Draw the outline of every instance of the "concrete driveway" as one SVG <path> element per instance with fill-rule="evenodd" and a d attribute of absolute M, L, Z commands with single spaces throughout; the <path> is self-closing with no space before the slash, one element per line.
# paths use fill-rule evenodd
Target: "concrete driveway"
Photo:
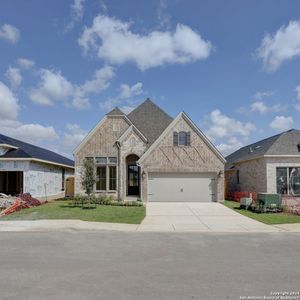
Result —
<path fill-rule="evenodd" d="M 281 230 L 272 226 L 267 225 L 244 216 L 230 209 L 219 203 L 197 203 L 159 202 L 151 202 L 147 204 L 147 213 L 146 217 L 138 228 L 138 231 L 174 231 L 217 232 L 277 232 Z"/>

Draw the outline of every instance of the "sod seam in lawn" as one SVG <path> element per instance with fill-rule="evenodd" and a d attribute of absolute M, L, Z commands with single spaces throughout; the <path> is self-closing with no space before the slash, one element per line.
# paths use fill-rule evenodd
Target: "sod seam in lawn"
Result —
<path fill-rule="evenodd" d="M 281 224 L 294 223 L 300 223 L 300 216 L 295 215 L 283 212 L 281 213 L 256 213 L 248 210 L 240 209 L 239 208 L 239 202 L 225 200 L 224 203 L 225 206 L 232 209 L 237 212 L 243 215 L 269 225 Z"/>
<path fill-rule="evenodd" d="M 0 218 L 0 220 L 29 220 L 52 219 L 77 219 L 85 221 L 104 222 L 118 223 L 139 224 L 144 219 L 146 212 L 145 206 L 121 206 L 99 205 L 94 208 L 83 209 L 78 206 L 70 206 L 68 201 L 64 201 L 56 201 L 44 204 L 36 207 L 28 208 Z"/>

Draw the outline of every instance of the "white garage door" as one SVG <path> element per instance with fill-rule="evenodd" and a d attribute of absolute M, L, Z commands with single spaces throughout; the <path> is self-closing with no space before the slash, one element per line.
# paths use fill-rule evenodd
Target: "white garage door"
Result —
<path fill-rule="evenodd" d="M 153 202 L 211 202 L 215 200 L 215 180 L 213 174 L 193 173 L 184 174 L 176 173 L 149 173 L 148 178 L 148 201 Z"/>

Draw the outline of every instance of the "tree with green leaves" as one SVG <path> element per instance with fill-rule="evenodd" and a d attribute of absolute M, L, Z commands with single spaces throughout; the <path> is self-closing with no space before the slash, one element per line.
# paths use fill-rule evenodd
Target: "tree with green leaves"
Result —
<path fill-rule="evenodd" d="M 83 171 L 81 175 L 81 183 L 87 195 L 90 196 L 90 195 L 93 191 L 93 187 L 96 181 L 95 172 L 95 168 L 93 159 L 87 158 L 85 158 L 83 162 Z"/>

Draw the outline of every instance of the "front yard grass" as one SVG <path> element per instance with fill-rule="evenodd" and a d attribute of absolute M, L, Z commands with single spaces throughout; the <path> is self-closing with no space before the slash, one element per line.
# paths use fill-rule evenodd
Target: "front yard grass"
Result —
<path fill-rule="evenodd" d="M 256 213 L 249 210 L 239 209 L 239 202 L 224 200 L 224 205 L 228 207 L 241 214 L 261 222 L 270 225 L 279 224 L 296 223 L 300 223 L 300 216 L 295 215 L 284 212 L 278 213 Z"/>
<path fill-rule="evenodd" d="M 69 200 L 61 200 L 59 201 L 50 202 L 42 205 L 21 210 L 0 218 L 0 220 L 28 220 L 51 219 L 77 219 L 85 221 L 104 222 L 118 223 L 139 224 L 144 219 L 146 212 L 145 206 L 119 206 L 101 205 L 97 205 L 96 208 L 85 208 L 83 209 L 79 206 L 69 206 Z"/>

